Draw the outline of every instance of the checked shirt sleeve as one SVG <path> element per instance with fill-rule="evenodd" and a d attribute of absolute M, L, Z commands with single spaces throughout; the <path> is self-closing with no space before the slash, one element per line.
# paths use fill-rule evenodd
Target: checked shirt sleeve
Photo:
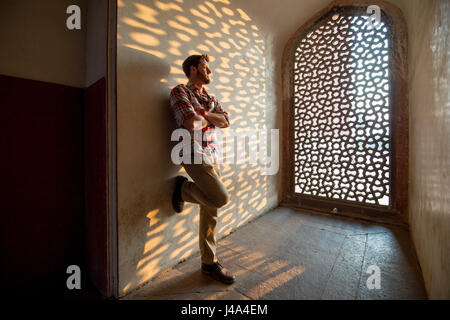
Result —
<path fill-rule="evenodd" d="M 173 115 L 176 121 L 177 127 L 182 127 L 184 121 L 192 117 L 197 114 L 194 108 L 200 106 L 194 106 L 185 87 L 180 85 L 172 89 L 169 99 L 170 101 L 170 108 Z"/>
<path fill-rule="evenodd" d="M 221 103 L 214 97 L 213 96 L 214 106 L 215 104 L 214 112 L 217 113 L 222 113 L 229 124 L 230 123 L 229 119 L 229 115 L 222 107 Z"/>

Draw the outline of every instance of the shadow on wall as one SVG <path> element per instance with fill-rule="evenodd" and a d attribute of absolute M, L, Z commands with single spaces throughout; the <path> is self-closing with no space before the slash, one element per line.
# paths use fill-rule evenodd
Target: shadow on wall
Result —
<path fill-rule="evenodd" d="M 188 203 L 181 215 L 174 215 L 170 202 L 174 176 L 180 173 L 187 176 L 182 167 L 173 165 L 170 159 L 171 146 L 170 137 L 175 126 L 170 114 L 168 98 L 171 89 L 178 84 L 187 82 L 181 66 L 187 55 L 205 53 L 211 56 L 210 66 L 213 72 L 212 82 L 208 87 L 208 92 L 217 96 L 226 111 L 230 112 L 231 126 L 222 133 L 226 139 L 230 131 L 242 128 L 266 129 L 267 119 L 275 116 L 273 108 L 266 105 L 266 53 L 265 42 L 251 19 L 241 9 L 233 8 L 228 0 L 197 1 L 193 0 L 174 0 L 170 1 L 146 0 L 129 1 L 118 0 L 118 135 L 119 255 L 119 292 L 123 295 L 149 280 L 165 269 L 185 259 L 198 250 L 198 206 Z M 276 206 L 276 176 L 262 176 L 260 162 L 250 163 L 248 153 L 243 163 L 236 164 L 232 161 L 233 155 L 228 144 L 224 154 L 224 162 L 221 166 L 222 180 L 230 194 L 231 202 L 219 211 L 217 238 L 225 236 L 237 227 Z M 241 145 L 236 149 L 237 154 L 255 146 L 257 142 L 249 140 L 247 146 Z"/>

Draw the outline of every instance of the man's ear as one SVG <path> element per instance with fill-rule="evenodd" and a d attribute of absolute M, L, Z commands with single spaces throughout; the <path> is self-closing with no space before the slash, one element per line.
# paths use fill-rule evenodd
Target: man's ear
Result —
<path fill-rule="evenodd" d="M 198 69 L 194 66 L 190 66 L 190 74 L 194 74 L 192 73 L 196 74 L 197 70 Z"/>

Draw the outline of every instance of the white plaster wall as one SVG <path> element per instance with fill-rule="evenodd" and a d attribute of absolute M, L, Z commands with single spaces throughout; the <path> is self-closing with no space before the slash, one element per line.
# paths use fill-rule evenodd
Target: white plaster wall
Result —
<path fill-rule="evenodd" d="M 85 48 L 86 26 L 84 22 L 86 5 L 87 0 L 48 0 L 44 1 L 24 0 L 1 0 L 0 5 L 0 41 L 1 45 L 0 56 L 0 74 L 78 87 L 84 87 L 85 67 Z M 66 26 L 66 20 L 69 16 L 66 12 L 67 7 L 73 4 L 80 5 L 82 17 L 81 30 L 68 30 Z"/>
<path fill-rule="evenodd" d="M 397 1 L 404 13 L 408 22 L 409 44 L 409 94 L 410 116 L 410 198 L 409 222 L 412 235 L 422 270 L 429 299 L 450 299 L 450 185 L 449 175 L 450 169 L 450 114 L 449 79 L 450 37 L 449 33 L 450 19 L 450 2 L 445 0 L 413 1 Z"/>
<path fill-rule="evenodd" d="M 225 130 L 229 134 L 231 130 L 248 128 L 269 130 L 276 127 L 275 77 L 274 34 L 262 28 L 261 11 L 258 22 L 241 7 L 228 0 L 179 0 L 167 1 L 149 0 L 127 1 L 118 1 L 118 54 L 117 58 L 118 110 L 118 175 L 119 295 L 124 295 L 164 270 L 198 251 L 198 206 L 189 204 L 181 215 L 174 215 L 170 202 L 174 175 L 185 174 L 180 166 L 172 165 L 170 158 L 170 137 L 174 124 L 169 111 L 168 98 L 170 89 L 179 83 L 187 83 L 181 67 L 182 62 L 189 54 L 208 53 L 212 58 L 210 65 L 213 71 L 213 82 L 208 86 L 209 92 L 217 96 L 231 116 L 231 127 Z M 218 238 L 223 237 L 239 226 L 266 212 L 278 204 L 277 175 L 264 176 L 259 173 L 262 167 L 259 163 L 230 164 L 228 154 L 222 168 L 223 181 L 231 195 L 231 203 L 220 209 L 217 231 Z"/>
<path fill-rule="evenodd" d="M 271 62 L 273 75 L 272 81 L 277 109 L 275 121 L 275 127 L 280 129 L 280 135 L 283 127 L 282 108 L 282 76 L 281 72 L 283 51 L 288 41 L 299 27 L 303 24 L 315 14 L 329 5 L 332 0 L 283 0 L 276 2 L 269 0 L 234 0 L 233 3 L 242 8 L 249 14 L 264 33 L 268 35 L 268 39 L 274 60 Z M 281 186 L 282 175 L 278 175 L 277 185 Z M 281 199 L 282 188 L 280 186 L 277 191 L 279 199 Z M 280 171 L 283 170 L 283 163 L 280 162 Z M 281 142 L 281 148 L 283 147 Z"/>

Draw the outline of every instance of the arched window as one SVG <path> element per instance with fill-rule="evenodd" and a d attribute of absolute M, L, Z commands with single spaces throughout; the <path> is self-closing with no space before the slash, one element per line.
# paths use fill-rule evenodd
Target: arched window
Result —
<path fill-rule="evenodd" d="M 380 217 L 380 212 L 384 213 L 384 217 L 406 214 L 408 170 L 407 107 L 406 34 L 403 19 L 399 10 L 388 4 L 372 1 L 366 5 L 349 5 L 347 1 L 337 1 L 321 12 L 298 30 L 288 43 L 283 56 L 285 136 L 289 148 L 284 148 L 284 194 L 286 202 L 298 206 L 342 213 L 363 215 L 367 217 Z"/>

